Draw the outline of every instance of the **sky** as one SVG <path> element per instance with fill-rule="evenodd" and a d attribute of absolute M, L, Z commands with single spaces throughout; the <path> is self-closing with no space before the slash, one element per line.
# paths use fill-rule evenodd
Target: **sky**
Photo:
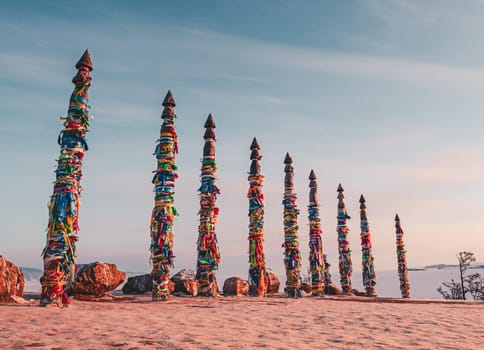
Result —
<path fill-rule="evenodd" d="M 247 174 L 252 137 L 256 136 L 263 151 L 262 166 L 266 202 L 265 245 L 268 266 L 283 275 L 283 161 L 286 151 L 292 155 L 295 172 L 295 190 L 298 195 L 300 244 L 305 272 L 308 265 L 308 175 L 312 168 L 318 176 L 324 248 L 337 280 L 336 188 L 340 182 L 345 189 L 354 272 L 361 270 L 359 194 L 366 196 L 376 270 L 396 270 L 394 215 L 398 212 L 404 231 L 409 267 L 456 262 L 457 251 L 473 251 L 478 261 L 484 261 L 484 98 L 484 47 L 482 43 L 484 1 L 288 1 L 233 1 L 81 1 L 24 1 L 3 3 L 0 15 L 0 223 L 0 253 L 18 265 L 42 268 L 42 254 L 48 217 L 47 202 L 51 194 L 59 148 L 56 141 L 73 87 L 74 65 L 87 47 L 94 63 L 90 93 L 93 120 L 87 139 L 90 148 L 85 157 L 78 254 L 78 262 L 103 261 L 116 263 L 123 271 L 149 272 L 149 225 L 153 199 L 151 179 L 156 163 L 153 153 L 161 122 L 161 103 L 169 88 L 175 96 L 180 151 L 176 159 L 180 177 L 176 183 L 175 204 L 181 215 L 175 222 L 175 270 L 195 267 L 199 177 L 205 119 L 212 112 L 216 123 L 219 200 L 220 213 L 217 230 L 221 254 L 220 276 L 247 276 L 248 226 Z"/>

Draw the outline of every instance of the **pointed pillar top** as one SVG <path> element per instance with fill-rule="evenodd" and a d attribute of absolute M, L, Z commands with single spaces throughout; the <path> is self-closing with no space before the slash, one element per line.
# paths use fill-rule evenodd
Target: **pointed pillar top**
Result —
<path fill-rule="evenodd" d="M 260 149 L 260 147 L 256 138 L 257 137 L 254 137 L 250 147 L 251 150 L 258 149 L 256 150 Z"/>
<path fill-rule="evenodd" d="M 249 173 L 251 175 L 259 175 L 260 173 L 260 166 L 258 161 L 262 158 L 262 157 L 259 145 L 256 138 L 254 137 L 250 147 L 251 152 L 250 155 L 250 159 L 252 160 Z"/>
<path fill-rule="evenodd" d="M 309 186 L 310 190 L 309 195 L 309 204 L 318 206 L 319 205 L 318 201 L 317 186 L 317 182 L 316 180 L 317 178 L 314 172 L 315 171 L 311 169 L 309 177 Z"/>
<path fill-rule="evenodd" d="M 162 103 L 162 106 L 166 106 L 165 107 L 169 106 L 173 107 L 176 106 L 176 103 L 172 93 L 169 89 Z"/>
<path fill-rule="evenodd" d="M 396 213 L 394 221 L 395 220 L 397 222 L 401 221 L 400 220 L 398 213 L 397 215 Z"/>
<path fill-rule="evenodd" d="M 363 195 L 364 194 L 361 194 L 359 202 L 360 202 L 360 209 L 366 209 L 366 201 Z"/>
<path fill-rule="evenodd" d="M 79 69 L 82 67 L 84 67 L 91 71 L 93 70 L 93 66 L 92 61 L 88 50 L 87 48 L 79 60 L 76 64 L 75 68 Z"/>
<path fill-rule="evenodd" d="M 344 190 L 341 184 L 342 183 L 340 183 L 337 190 L 338 194 L 337 198 L 340 200 L 344 199 L 344 195 L 343 192 Z"/>
<path fill-rule="evenodd" d="M 254 161 L 257 161 L 261 159 L 262 157 L 261 150 L 256 138 L 254 137 L 250 147 L 251 152 L 250 155 L 250 159 Z M 251 174 L 252 172 L 252 165 L 258 164 L 256 163 L 252 163 L 251 168 Z"/>
<path fill-rule="evenodd" d="M 284 164 L 292 164 L 293 161 L 290 155 L 288 154 L 290 153 L 286 153 L 285 159 L 284 160 Z"/>
<path fill-rule="evenodd" d="M 210 113 L 204 125 L 205 128 L 214 128 L 216 127 L 215 124 L 212 114 Z"/>

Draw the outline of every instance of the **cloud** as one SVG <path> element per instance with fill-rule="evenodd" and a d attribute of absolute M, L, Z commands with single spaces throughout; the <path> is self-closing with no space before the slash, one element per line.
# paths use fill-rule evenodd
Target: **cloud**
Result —
<path fill-rule="evenodd" d="M 65 61 L 54 57 L 50 57 L 34 56 L 30 54 L 10 53 L 0 53 L 0 64 L 3 68 L 1 78 L 2 80 L 7 79 L 13 82 L 18 82 L 46 86 L 53 86 L 65 83 L 62 72 L 69 67 Z"/>
<path fill-rule="evenodd" d="M 417 23 L 425 25 L 429 25 L 433 23 L 438 19 L 443 16 L 442 9 L 446 6 L 436 6 L 435 2 L 431 1 L 399 0 L 394 1 L 370 0 L 366 2 L 367 6 L 374 15 L 381 20 L 389 24 L 393 24 L 397 21 L 405 20 L 404 21 Z M 440 1 L 439 3 L 445 2 L 449 5 L 449 1 Z"/>
<path fill-rule="evenodd" d="M 103 56 L 100 61 L 108 64 L 103 70 L 110 73 L 128 73 L 146 72 L 154 69 L 154 61 L 146 57 L 163 57 L 163 66 L 170 66 L 170 72 L 176 72 L 179 77 L 211 76 L 253 83 L 262 83 L 302 73 L 353 77 L 363 79 L 375 79 L 413 84 L 427 88 L 466 92 L 484 92 L 484 70 L 385 57 L 364 55 L 285 45 L 216 32 L 171 25 L 155 25 L 148 23 L 138 23 L 121 34 L 128 40 L 135 40 L 134 51 L 144 51 L 145 55 L 134 55 L 129 52 L 125 62 L 120 57 L 108 62 L 104 48 L 106 41 L 111 41 L 110 51 L 116 58 L 120 54 L 125 54 L 126 48 L 121 42 L 113 40 L 119 33 L 106 31 L 96 34 L 99 30 L 94 26 L 85 35 L 96 39 L 91 40 L 92 44 L 98 47 Z M 33 57 L 26 54 L 5 54 L 0 54 L 0 64 L 6 68 L 6 77 L 24 80 L 39 79 L 49 76 L 49 84 L 59 83 L 59 66 L 66 67 L 66 63 L 58 59 Z M 395 12 L 407 11 L 416 14 L 420 12 L 412 2 L 395 2 L 400 7 Z M 164 45 L 160 48 L 155 42 L 162 31 L 171 34 L 164 36 Z M 48 33 L 57 37 L 62 43 L 70 33 Z M 38 28 L 23 27 L 23 33 L 36 32 Z M 177 52 L 176 56 L 166 55 L 166 46 Z M 378 2 L 374 2 L 374 8 L 386 8 Z M 187 61 L 188 57 L 199 57 L 199 59 Z"/>
<path fill-rule="evenodd" d="M 467 68 L 383 57 L 341 53 L 322 50 L 277 44 L 213 32 L 180 28 L 181 32 L 187 35 L 188 42 L 200 52 L 211 52 L 216 56 L 234 59 L 238 57 L 244 57 L 244 61 L 248 64 L 259 65 L 270 70 L 276 68 L 320 74 L 341 75 L 352 77 L 368 79 L 380 79 L 399 82 L 410 83 L 429 88 L 445 89 L 456 91 L 465 91 L 480 92 L 484 91 L 484 70 Z"/>

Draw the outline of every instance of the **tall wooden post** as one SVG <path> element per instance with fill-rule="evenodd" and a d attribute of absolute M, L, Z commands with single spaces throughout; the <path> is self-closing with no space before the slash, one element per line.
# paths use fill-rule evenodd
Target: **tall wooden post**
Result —
<path fill-rule="evenodd" d="M 173 233 L 173 225 L 174 219 L 178 214 L 174 206 L 175 181 L 178 176 L 176 172 L 177 168 L 175 164 L 175 155 L 178 151 L 177 135 L 174 128 L 174 120 L 176 117 L 174 110 L 176 103 L 171 91 L 169 90 L 162 104 L 164 108 L 161 117 L 163 120 L 160 130 L 160 134 L 155 151 L 155 155 L 157 160 L 157 169 L 152 181 L 154 185 L 155 198 L 152 212 L 150 230 L 151 242 L 150 246 L 152 270 L 151 274 L 152 280 L 152 301 L 165 301 L 170 299 L 169 282 L 169 275 L 174 262 L 173 245 L 174 234 Z"/>
<path fill-rule="evenodd" d="M 339 261 L 340 280 L 343 294 L 351 294 L 352 290 L 352 270 L 351 251 L 349 245 L 348 237 L 349 230 L 346 225 L 346 221 L 351 218 L 348 214 L 345 207 L 343 191 L 344 191 L 340 183 L 337 190 L 338 194 L 338 211 L 337 220 L 338 222 L 337 227 L 338 239 Z"/>
<path fill-rule="evenodd" d="M 362 252 L 362 270 L 363 284 L 365 288 L 367 296 L 376 296 L 375 290 L 376 280 L 376 276 L 374 268 L 374 258 L 372 254 L 372 249 L 371 236 L 367 216 L 366 207 L 366 203 L 365 198 L 361 194 L 360 201 L 360 221 L 361 235 L 360 233 Z"/>
<path fill-rule="evenodd" d="M 266 292 L 267 283 L 265 278 L 266 266 L 264 250 L 264 196 L 262 190 L 262 183 L 264 178 L 261 174 L 259 161 L 262 157 L 259 145 L 255 136 L 250 147 L 251 152 L 250 156 L 251 162 L 248 179 L 249 183 L 249 188 L 247 196 L 249 199 L 249 287 L 249 295 L 264 296 Z"/>
<path fill-rule="evenodd" d="M 46 245 L 42 253 L 44 266 L 44 273 L 40 280 L 42 287 L 40 305 L 47 305 L 52 304 L 60 306 L 69 304 L 69 300 L 65 292 L 67 283 L 74 278 L 76 267 L 76 243 L 78 239 L 79 226 L 78 222 L 81 190 L 82 164 L 84 154 L 88 147 L 84 137 L 88 131 L 89 121 L 88 90 L 91 84 L 90 72 L 93 68 L 90 53 L 86 50 L 76 65 L 78 71 L 72 81 L 75 86 L 70 98 L 67 116 L 60 119 L 64 121 L 64 129 L 57 138 L 60 146 L 60 155 L 57 161 L 56 178 L 52 195 L 49 204 L 49 220 L 47 230 Z"/>
<path fill-rule="evenodd" d="M 285 187 L 283 203 L 284 207 L 284 231 L 285 239 L 283 245 L 285 249 L 284 256 L 284 260 L 286 272 L 286 289 L 288 296 L 294 297 L 296 298 L 301 296 L 301 288 L 302 286 L 300 273 L 301 265 L 301 255 L 299 249 L 298 232 L 297 217 L 299 214 L 296 203 L 297 196 L 294 192 L 294 170 L 292 166 L 292 159 L 287 152 L 284 162 L 285 166 L 284 170 L 285 174 L 284 188 Z"/>
<path fill-rule="evenodd" d="M 410 286 L 408 276 L 408 272 L 405 247 L 403 239 L 403 235 L 404 233 L 400 223 L 400 219 L 397 213 L 395 217 L 396 237 L 397 258 L 398 266 L 398 271 L 400 283 L 400 287 L 402 298 L 410 298 Z"/>
<path fill-rule="evenodd" d="M 309 186 L 310 190 L 309 195 L 308 216 L 309 226 L 309 247 L 310 249 L 309 258 L 311 277 L 311 283 L 312 295 L 316 296 L 319 295 L 324 295 L 325 283 L 324 271 L 325 269 L 322 245 L 322 231 L 320 222 L 319 203 L 317 189 L 317 177 L 312 169 L 309 176 Z"/>
<path fill-rule="evenodd" d="M 327 259 L 327 255 L 323 253 L 323 255 L 324 271 L 323 269 L 324 275 L 323 273 L 324 279 L 325 293 L 327 292 L 328 288 L 332 283 L 332 277 L 330 272 L 329 269 L 331 265 L 328 261 Z"/>
<path fill-rule="evenodd" d="M 214 131 L 215 123 L 212 114 L 209 115 L 204 125 L 206 129 L 204 136 L 205 143 L 203 151 L 203 155 L 201 173 L 201 185 L 199 189 L 200 207 L 199 215 L 200 215 L 199 233 L 197 245 L 198 254 L 197 261 L 197 270 L 196 279 L 199 284 L 198 296 L 218 296 L 218 288 L 215 273 L 220 262 L 220 256 L 217 238 L 215 231 L 219 210 L 216 206 L 217 195 L 221 193 L 215 184 L 216 178 L 215 148 L 216 136 Z"/>

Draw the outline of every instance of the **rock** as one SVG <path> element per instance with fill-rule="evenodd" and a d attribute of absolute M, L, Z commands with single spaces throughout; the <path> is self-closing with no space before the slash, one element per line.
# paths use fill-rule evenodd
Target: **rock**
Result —
<path fill-rule="evenodd" d="M 23 296 L 25 281 L 24 275 L 21 269 L 17 266 L 4 258 L 0 254 L 0 302 L 16 302 L 16 300 L 20 300 Z"/>
<path fill-rule="evenodd" d="M 140 275 L 129 277 L 122 289 L 123 294 L 143 294 L 149 292 L 151 295 L 152 291 L 152 281 L 151 274 L 147 273 L 149 274 Z M 169 283 L 169 291 L 171 295 L 175 290 L 175 286 L 174 282 L 170 280 Z"/>
<path fill-rule="evenodd" d="M 325 294 L 328 295 L 341 295 L 342 293 L 341 289 L 339 288 L 334 284 L 330 284 L 325 287 Z"/>
<path fill-rule="evenodd" d="M 143 274 L 145 275 L 140 275 L 129 277 L 122 289 L 123 294 L 143 294 L 148 292 L 152 293 L 152 280 L 150 274 Z"/>
<path fill-rule="evenodd" d="M 115 264 L 111 264 L 102 262 L 94 262 L 94 263 L 82 265 L 77 265 L 77 271 L 73 285 L 68 287 L 68 294 L 73 295 L 84 295 L 101 296 L 117 288 L 120 284 L 124 282 L 126 278 L 125 272 L 119 271 Z"/>
<path fill-rule="evenodd" d="M 195 280 L 196 272 L 195 270 L 183 269 L 171 277 L 171 280 L 174 284 L 174 294 L 197 296 L 198 292 L 198 282 Z"/>
<path fill-rule="evenodd" d="M 275 294 L 279 292 L 280 282 L 280 280 L 277 274 L 271 270 L 270 269 L 266 269 L 267 290 L 265 294 Z"/>
<path fill-rule="evenodd" d="M 361 292 L 355 289 L 352 289 L 352 295 L 359 296 L 367 296 L 366 292 Z"/>
<path fill-rule="evenodd" d="M 312 288 L 311 284 L 306 283 L 302 283 L 302 287 L 301 287 L 304 292 L 308 295 L 312 293 Z"/>
<path fill-rule="evenodd" d="M 28 300 L 27 300 L 22 297 L 18 296 L 13 296 L 12 295 L 11 300 L 14 302 L 18 304 L 28 304 L 32 302 Z"/>
<path fill-rule="evenodd" d="M 248 281 L 238 277 L 233 277 L 226 279 L 223 286 L 223 295 L 226 296 L 239 296 L 243 295 L 247 296 L 249 291 L 249 285 Z"/>

